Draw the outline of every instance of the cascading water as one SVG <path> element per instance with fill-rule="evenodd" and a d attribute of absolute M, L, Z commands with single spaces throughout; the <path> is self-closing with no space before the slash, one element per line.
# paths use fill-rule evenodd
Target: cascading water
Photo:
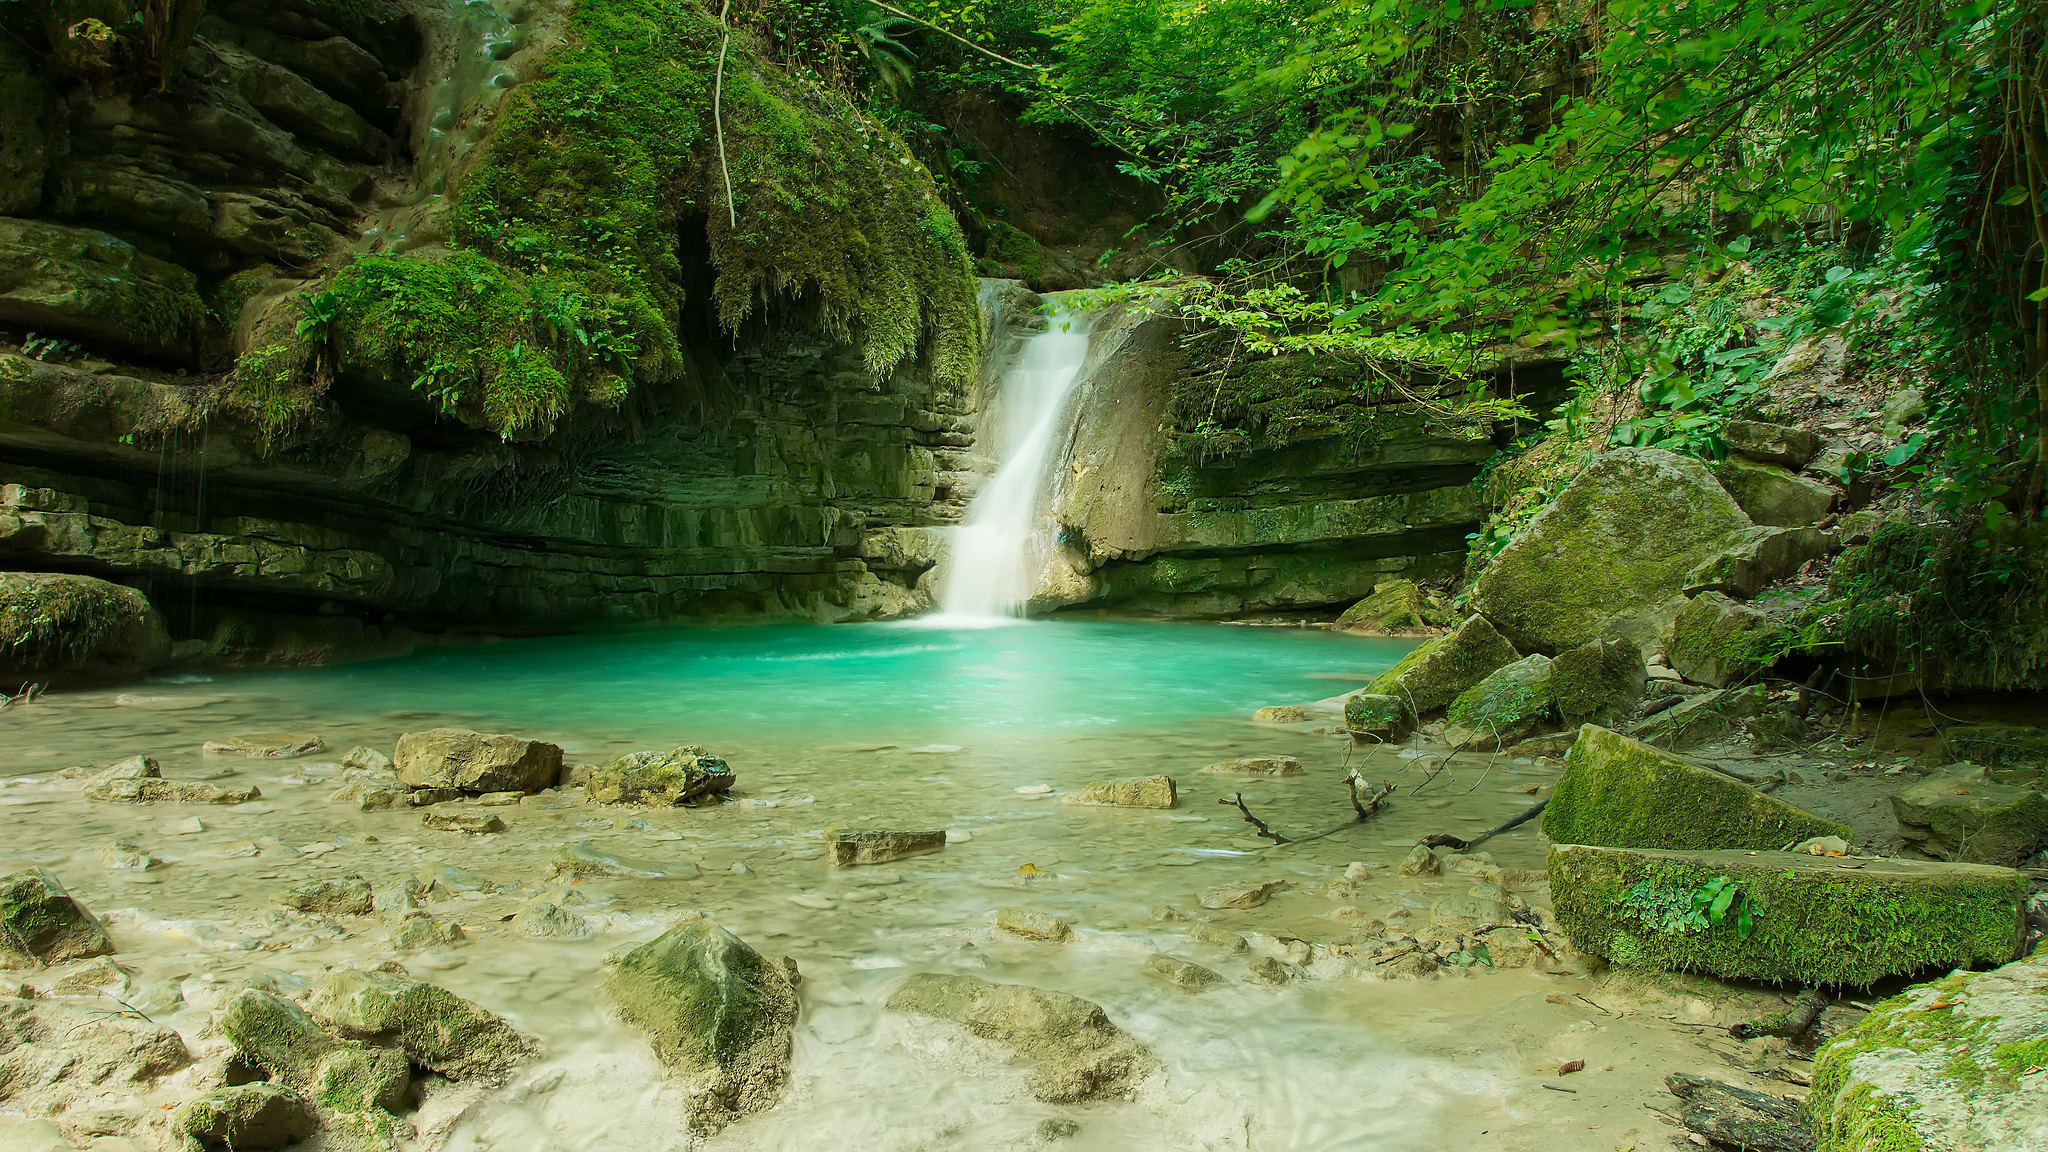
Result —
<path fill-rule="evenodd" d="M 1046 526 L 1043 522 L 1053 469 L 1059 464 L 1054 450 L 1067 426 L 1066 412 L 1090 344 L 1086 318 L 1074 313 L 1054 313 L 1045 329 L 1027 341 L 1017 363 L 999 379 L 993 415 L 999 468 L 971 502 L 962 523 L 954 532 L 939 600 L 939 619 L 948 622 L 990 622 L 1020 616 L 1049 556 Z"/>

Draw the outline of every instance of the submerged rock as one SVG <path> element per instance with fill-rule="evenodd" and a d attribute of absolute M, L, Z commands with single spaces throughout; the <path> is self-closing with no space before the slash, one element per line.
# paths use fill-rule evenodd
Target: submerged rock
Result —
<path fill-rule="evenodd" d="M 1266 706 L 1256 710 L 1252 717 L 1255 721 L 1267 723 L 1290 724 L 1307 722 L 1306 710 L 1300 706 Z"/>
<path fill-rule="evenodd" d="M 1484 618 L 1475 614 L 1446 635 L 1420 645 L 1366 688 L 1368 694 L 1397 696 L 1407 701 L 1417 715 L 1428 714 L 1448 706 L 1459 694 L 1483 680 L 1488 674 L 1520 658 L 1521 653 Z"/>
<path fill-rule="evenodd" d="M 95 782 L 87 785 L 82 792 L 86 798 L 103 802 L 147 804 L 160 803 L 184 803 L 228 805 L 245 803 L 262 797 L 256 786 L 225 786 L 204 782 L 188 782 L 157 778 L 126 778 Z"/>
<path fill-rule="evenodd" d="M 498 1016 L 439 986 L 389 972 L 345 970 L 329 976 L 316 987 L 310 1003 L 314 1015 L 344 1037 L 400 1048 L 413 1063 L 454 1080 L 501 1077 L 537 1052 L 536 1043 Z"/>
<path fill-rule="evenodd" d="M 327 798 L 330 802 L 351 804 L 361 811 L 386 810 L 408 806 L 412 793 L 396 783 L 370 779 L 355 779 L 330 792 Z"/>
<path fill-rule="evenodd" d="M 557 850 L 551 858 L 549 877 L 553 879 L 570 879 L 587 876 L 599 876 L 630 879 L 696 879 L 701 873 L 699 866 L 689 861 L 661 861 L 641 860 L 599 851 L 588 841 L 580 841 Z"/>
<path fill-rule="evenodd" d="M 1027 1084 L 1037 1099 L 1053 1103 L 1069 1103 L 1121 1094 L 1155 1065 L 1149 1051 L 1111 1022 L 1100 1006 L 1078 997 L 1022 985 L 1000 984 L 969 976 L 923 973 L 911 976 L 888 997 L 889 1010 L 948 1021 L 981 1038 L 1001 1045 L 1032 1067 Z"/>
<path fill-rule="evenodd" d="M 1555 784 L 1543 814 L 1542 833 L 1554 843 L 1669 849 L 1783 849 L 1815 836 L 1854 836 L 1853 830 L 1756 791 L 1736 778 L 1594 725 L 1586 725 L 1566 756 L 1564 771 Z"/>
<path fill-rule="evenodd" d="M 585 919 L 549 901 L 537 900 L 524 905 L 512 921 L 513 927 L 529 936 L 543 938 L 580 939 L 590 935 L 592 930 Z"/>
<path fill-rule="evenodd" d="M 32 1103 L 36 1111 L 51 1115 L 78 1098 L 95 1096 L 111 1088 L 136 1090 L 191 1063 L 192 1056 L 175 1030 L 96 1007 L 81 1007 L 48 1000 L 0 999 L 0 1094 L 15 1106 Z"/>
<path fill-rule="evenodd" d="M 397 926 L 387 939 L 393 950 L 400 953 L 424 951 L 429 949 L 453 947 L 466 941 L 466 936 L 459 924 L 437 920 L 425 910 L 402 915 Z"/>
<path fill-rule="evenodd" d="M 1896 792 L 1890 800 L 1903 838 L 1925 851 L 1945 859 L 2011 866 L 2020 864 L 2048 844 L 2048 796 L 2031 788 L 1993 783 L 1984 769 L 1968 765 L 1955 765 Z"/>
<path fill-rule="evenodd" d="M 0 878 L 0 968 L 19 968 L 112 954 L 116 949 L 97 918 L 66 891 L 56 877 L 45 869 L 34 868 Z"/>
<path fill-rule="evenodd" d="M 1666 1077 L 1666 1088 L 1684 1101 L 1679 1120 L 1687 1128 L 1719 1146 L 1742 1149 L 1746 1152 L 1812 1152 L 1815 1140 L 1802 1124 L 1798 1105 L 1779 1098 L 1690 1074 L 1676 1073 Z"/>
<path fill-rule="evenodd" d="M 260 759 L 294 758 L 322 751 L 326 746 L 324 740 L 317 736 L 286 733 L 255 733 L 221 740 L 208 740 L 201 746 L 204 753 L 219 755 L 235 755 Z"/>
<path fill-rule="evenodd" d="M 1062 802 L 1072 804 L 1170 809 L 1176 806 L 1177 784 L 1171 777 L 1159 775 L 1146 777 L 1117 779 L 1090 783 L 1079 790 L 1062 796 Z"/>
<path fill-rule="evenodd" d="M 504 734 L 483 734 L 451 727 L 401 734 L 396 747 L 395 763 L 399 780 L 412 789 L 443 788 L 469 792 L 513 791 L 536 792 L 555 785 L 562 769 L 562 751 L 558 745 Z"/>
<path fill-rule="evenodd" d="M 1459 694 L 1447 708 L 1444 740 L 1455 750 L 1498 750 L 1516 742 L 1552 720 L 1556 707 L 1551 687 L 1551 659 L 1541 655 L 1530 655 L 1495 670 L 1478 683 Z"/>
<path fill-rule="evenodd" d="M 1146 971 L 1178 987 L 1191 991 L 1204 991 L 1223 982 L 1223 977 L 1213 970 L 1194 962 L 1164 954 L 1156 954 L 1147 958 L 1144 965 Z"/>
<path fill-rule="evenodd" d="M 1562 724 L 1572 733 L 1587 722 L 1612 728 L 1633 711 L 1644 693 L 1648 672 L 1640 647 L 1627 640 L 1594 640 L 1561 653 L 1552 661 L 1550 686 Z"/>
<path fill-rule="evenodd" d="M 1237 909 L 1246 909 L 1260 906 L 1266 902 L 1272 893 L 1285 886 L 1288 881 L 1282 880 L 1242 881 L 1211 888 L 1201 894 L 1199 901 L 1202 907 L 1214 910 Z"/>
<path fill-rule="evenodd" d="M 1439 874 L 1441 866 L 1432 849 L 1422 844 L 1415 844 L 1398 867 L 1399 874 L 1406 876 L 1430 876 Z"/>
<path fill-rule="evenodd" d="M 1672 752 L 1681 752 L 1730 738 L 1738 732 L 1745 722 L 1762 714 L 1771 704 L 1769 692 L 1760 684 L 1738 689 L 1712 690 L 1695 695 L 1637 725 L 1631 732 L 1635 738 L 1649 745 Z"/>
<path fill-rule="evenodd" d="M 995 910 L 994 919 L 996 926 L 1003 931 L 1030 939 L 1053 942 L 1063 942 L 1073 938 L 1073 930 L 1067 922 L 1050 914 L 1022 908 L 1006 906 Z"/>
<path fill-rule="evenodd" d="M 834 830 L 826 832 L 825 849 L 830 863 L 835 866 L 859 866 L 879 864 L 942 851 L 948 841 L 944 830 L 900 831 L 876 830 Z"/>
<path fill-rule="evenodd" d="M 1620 964 L 1744 979 L 1865 986 L 1888 976 L 1912 974 L 1928 968 L 2004 963 L 2017 955 L 2027 882 L 2019 872 L 1991 866 L 1737 850 L 1692 852 L 1557 845 L 1549 853 L 1549 877 L 1557 922 L 1578 949 Z M 1733 890 L 1718 923 L 1702 909 L 1701 894 L 1710 902 Z"/>
<path fill-rule="evenodd" d="M 264 1069 L 276 1080 L 310 1094 L 320 1106 L 340 1112 L 358 1112 L 373 1108 L 393 1112 L 403 1105 L 411 1080 L 405 1055 L 391 1049 L 370 1049 L 327 1033 L 302 1008 L 270 992 L 247 987 L 230 999 L 219 1015 L 217 1025 L 244 1059 Z"/>
<path fill-rule="evenodd" d="M 724 760 L 700 747 L 686 744 L 666 753 L 644 752 L 629 754 L 591 772 L 584 786 L 589 800 L 602 804 L 641 804 L 655 806 L 681 806 L 730 790 L 737 777 Z"/>
<path fill-rule="evenodd" d="M 1359 692 L 1345 698 L 1344 718 L 1347 732 L 1356 740 L 1379 743 L 1396 744 L 1406 741 L 1413 732 L 1417 719 L 1405 696 Z"/>
<path fill-rule="evenodd" d="M 395 775 L 395 765 L 391 758 L 373 748 L 359 745 L 350 748 L 340 761 L 343 767 L 376 776 Z"/>
<path fill-rule="evenodd" d="M 623 1021 L 645 1034 L 656 1056 L 678 1080 L 689 1099 L 691 1131 L 712 1133 L 733 1120 L 772 1107 L 787 1081 L 798 1005 L 793 963 L 768 959 L 700 913 L 623 956 L 606 976 L 605 986 Z"/>
<path fill-rule="evenodd" d="M 100 864 L 108 869 L 124 871 L 147 871 L 162 867 L 165 862 L 130 840 L 115 840 L 100 850 L 98 857 Z"/>
<path fill-rule="evenodd" d="M 1226 775 L 1276 776 L 1302 774 L 1304 770 L 1299 760 L 1293 757 L 1280 756 L 1276 757 L 1244 757 L 1212 764 L 1200 770 L 1203 774 Z"/>
<path fill-rule="evenodd" d="M 171 1118 L 174 1130 L 206 1149 L 263 1150 L 282 1148 L 311 1136 L 319 1125 L 315 1116 L 300 1095 L 276 1085 L 260 1082 L 221 1087 L 179 1107 Z"/>
<path fill-rule="evenodd" d="M 1895 1149 L 1979 1149 L 1985 1152 L 2033 1152 L 2048 1145 L 2048 1110 L 2043 1107 L 2042 1069 L 2048 1066 L 2048 951 L 1983 973 L 1956 972 L 1888 999 L 1816 1053 L 1804 1115 L 1828 1152 L 1891 1152 Z"/>
<path fill-rule="evenodd" d="M 277 897 L 278 903 L 288 908 L 303 912 L 327 915 L 369 915 L 374 909 L 374 893 L 370 881 L 358 876 L 323 878 L 293 884 Z"/>
<path fill-rule="evenodd" d="M 503 819 L 494 814 L 474 812 L 429 810 L 421 815 L 421 826 L 428 829 L 474 834 L 493 834 L 505 831 L 507 827 Z"/>

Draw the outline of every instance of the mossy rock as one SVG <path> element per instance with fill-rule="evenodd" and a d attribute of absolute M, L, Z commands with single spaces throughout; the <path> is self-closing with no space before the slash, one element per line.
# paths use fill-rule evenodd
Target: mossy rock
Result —
<path fill-rule="evenodd" d="M 907 978 L 889 997 L 885 1005 L 890 1011 L 951 1022 L 977 1037 L 1005 1046 L 1031 1067 L 1027 1083 L 1034 1097 L 1050 1103 L 1072 1103 L 1121 1095 L 1155 1066 L 1155 1060 L 1143 1045 L 1115 1025 L 1099 1005 L 1071 995 L 1023 985 L 995 983 L 967 975 L 920 973 Z"/>
<path fill-rule="evenodd" d="M 1775 663 L 1785 648 L 1783 624 L 1764 613 L 1709 590 L 1698 595 L 1678 614 L 1666 653 L 1672 667 L 1690 680 L 1717 688 L 1760 675 Z"/>
<path fill-rule="evenodd" d="M 1731 451 L 1754 460 L 1794 468 L 1804 467 L 1819 452 L 1819 439 L 1813 432 L 1794 426 L 1746 420 L 1733 420 L 1724 425 L 1722 436 Z"/>
<path fill-rule="evenodd" d="M 1346 729 L 1354 739 L 1393 744 L 1404 742 L 1412 733 L 1417 721 L 1415 713 L 1404 696 L 1358 692 L 1345 697 L 1344 713 Z"/>
<path fill-rule="evenodd" d="M 644 752 L 630 754 L 593 771 L 584 788 L 589 799 L 600 804 L 639 804 L 655 806 L 680 806 L 725 793 L 735 784 L 735 775 L 723 759 L 697 746 L 685 745 L 666 753 Z"/>
<path fill-rule="evenodd" d="M 1486 618 L 1472 615 L 1450 633 L 1420 645 L 1365 689 L 1367 694 L 1403 696 L 1418 716 L 1447 707 L 1460 693 L 1480 682 L 1490 673 L 1520 658 L 1521 654 L 1497 632 Z"/>
<path fill-rule="evenodd" d="M 1646 688 L 1647 670 L 1641 649 L 1629 640 L 1593 641 L 1559 654 L 1551 663 L 1551 689 L 1562 724 L 1571 729 L 1590 723 L 1612 728 L 1633 711 Z"/>
<path fill-rule="evenodd" d="M 1554 843 L 1685 850 L 1736 849 L 1778 850 L 1816 836 L 1854 837 L 1853 830 L 1758 792 L 1734 777 L 1594 725 L 1586 725 L 1566 756 L 1564 773 L 1558 779 L 1544 812 L 1542 831 Z"/>
<path fill-rule="evenodd" d="M 46 869 L 34 868 L 0 878 L 0 968 L 19 968 L 112 954 L 116 949 L 97 918 L 66 891 L 60 881 Z"/>
<path fill-rule="evenodd" d="M 87 576 L 51 573 L 0 573 L 0 677 L 112 680 L 135 677 L 167 661 L 172 649 L 163 619 L 145 595 L 135 589 Z"/>
<path fill-rule="evenodd" d="M 1834 493 L 1826 485 L 1777 465 L 1732 457 L 1715 466 L 1713 473 L 1752 521 L 1760 526 L 1797 527 L 1814 524 L 1824 516 L 1833 503 Z"/>
<path fill-rule="evenodd" d="M 689 1102 L 691 1131 L 708 1134 L 739 1118 L 772 1107 L 788 1079 L 797 1006 L 793 966 L 765 957 L 705 916 L 697 915 L 622 957 L 606 976 L 605 987 L 622 1020 L 646 1035 L 655 1055 L 681 1083 Z"/>
<path fill-rule="evenodd" d="M 1516 742 L 1554 719 L 1555 701 L 1551 686 L 1551 659 L 1540 654 L 1528 656 L 1501 667 L 1455 698 L 1447 709 L 1445 739 L 1455 750 L 1500 749 Z"/>
<path fill-rule="evenodd" d="M 1892 795 L 1892 806 L 1903 838 L 1944 859 L 2011 866 L 2018 865 L 2048 846 L 2048 796 L 2032 788 L 1991 782 L 1984 769 L 1960 764 L 1905 787 Z"/>
<path fill-rule="evenodd" d="M 403 1105 L 409 1090 L 410 1068 L 403 1054 L 391 1049 L 371 1049 L 328 1033 L 300 1006 L 262 989 L 246 988 L 235 995 L 220 1013 L 217 1025 L 244 1059 L 264 1069 L 273 1079 L 307 1093 L 323 1109 L 346 1113 L 375 1109 L 394 1111 Z"/>
<path fill-rule="evenodd" d="M 318 1017 L 345 1036 L 401 1049 L 413 1063 L 454 1080 L 500 1077 L 536 1053 L 536 1044 L 500 1017 L 436 985 L 390 973 L 348 970 L 332 974 L 317 987 L 311 1004 Z"/>
<path fill-rule="evenodd" d="M 1760 684 L 1738 689 L 1715 690 L 1695 695 L 1637 725 L 1631 733 L 1634 737 L 1651 746 L 1674 752 L 1680 752 L 1730 738 L 1743 728 L 1744 723 L 1763 714 L 1771 705 L 1770 693 Z"/>
<path fill-rule="evenodd" d="M 1825 1045 L 1815 1056 L 1804 1118 L 1823 1152 L 1910 1152 L 1921 1149 L 1981 1149 L 1987 1152 L 2027 1152 L 2048 1146 L 2048 1108 L 2043 1107 L 2042 1069 L 2048 1068 L 2048 952 L 1986 972 L 1956 972 L 1883 1001 L 1858 1023 Z"/>
<path fill-rule="evenodd" d="M 1554 655 L 1598 637 L 1652 640 L 1682 603 L 1682 593 L 1693 570 L 1741 538 L 1753 524 L 1700 461 L 1659 449 L 1619 449 L 1596 458 L 1569 486 L 1493 559 L 1476 583 L 1469 603 L 1520 650 Z"/>
<path fill-rule="evenodd" d="M 179 1107 L 172 1117 L 172 1127 L 204 1149 L 261 1150 L 281 1148 L 311 1136 L 319 1123 L 303 1099 L 293 1092 L 272 1084 L 259 1082 L 222 1087 Z"/>
<path fill-rule="evenodd" d="M 1966 727 L 1951 727 L 1943 733 L 1947 754 L 1958 760 L 1997 767 L 2032 765 L 2048 765 L 2048 731 L 2029 725 L 1988 724 Z"/>
<path fill-rule="evenodd" d="M 1334 624 L 1339 630 L 1367 635 L 1406 637 L 1432 634 L 1450 622 L 1428 601 L 1422 588 L 1412 580 L 1394 580 L 1377 585 L 1371 594 L 1345 610 Z"/>
<path fill-rule="evenodd" d="M 105 232 L 20 219 L 0 218 L 0 324 L 66 337 L 92 345 L 161 362 L 195 365 L 201 344 L 206 312 L 193 275 L 187 270 L 145 254 L 126 241 Z"/>
<path fill-rule="evenodd" d="M 1978 865 L 1734 850 L 1691 852 L 1560 844 L 1550 851 L 1548 870 L 1557 922 L 1578 949 L 1622 965 L 1702 973 L 1725 978 L 1864 987 L 1881 979 L 1939 968 L 2006 963 L 2020 950 L 2022 908 L 2030 886 L 2016 870 Z M 1696 914 L 1700 893 L 1712 884 L 1732 885 L 1736 893 L 1719 922 Z M 1745 936 L 1739 921 L 1746 910 L 1751 929 Z"/>

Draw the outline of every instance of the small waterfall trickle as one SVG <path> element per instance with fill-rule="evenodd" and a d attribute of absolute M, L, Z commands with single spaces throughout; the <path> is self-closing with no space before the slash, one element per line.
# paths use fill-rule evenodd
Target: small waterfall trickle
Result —
<path fill-rule="evenodd" d="M 1044 522 L 1053 470 L 1059 463 L 1055 449 L 1067 427 L 1066 412 L 1090 344 L 1086 318 L 1074 313 L 1054 313 L 1043 330 L 1027 341 L 1017 363 L 1000 377 L 991 414 L 997 443 L 998 470 L 970 503 L 960 526 L 954 529 L 939 597 L 940 621 L 984 624 L 1020 616 L 1050 556 L 1049 526 Z"/>

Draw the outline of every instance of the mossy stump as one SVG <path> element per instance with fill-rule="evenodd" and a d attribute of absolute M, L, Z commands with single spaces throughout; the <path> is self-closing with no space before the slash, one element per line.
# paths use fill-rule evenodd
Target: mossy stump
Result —
<path fill-rule="evenodd" d="M 1778 850 L 1815 836 L 1854 837 L 1853 830 L 1756 791 L 1734 777 L 1594 725 L 1586 725 L 1566 756 L 1565 768 L 1544 811 L 1542 833 L 1555 843 L 1683 850 L 1740 849 Z"/>

